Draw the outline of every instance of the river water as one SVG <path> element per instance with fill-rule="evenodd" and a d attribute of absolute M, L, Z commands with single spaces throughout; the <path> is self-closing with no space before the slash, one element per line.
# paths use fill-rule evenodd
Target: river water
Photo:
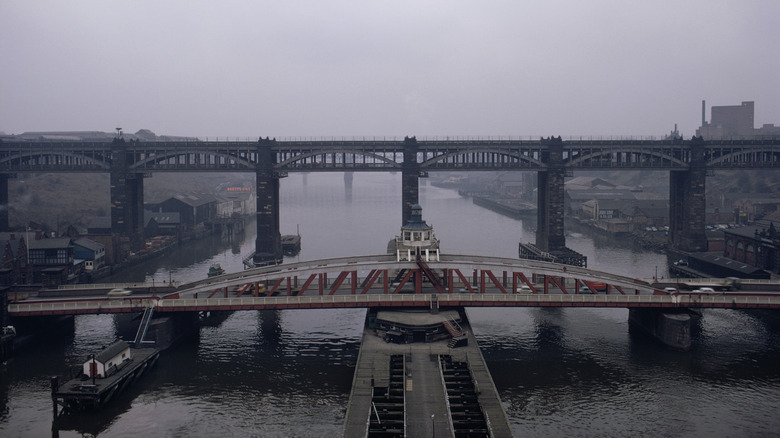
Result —
<path fill-rule="evenodd" d="M 468 313 L 516 436 L 777 436 L 780 429 L 780 324 L 775 317 L 735 311 L 707 311 L 695 328 L 692 351 L 675 353 L 628 329 L 626 309 L 470 309 Z M 364 318 L 365 310 L 303 310 L 297 311 L 235 312 L 222 321 L 203 326 L 196 336 L 163 353 L 157 367 L 128 392 L 95 415 L 77 417 L 56 432 L 59 436 L 209 437 L 214 436 L 323 437 L 340 436 Z M 294 261 L 385 252 L 387 241 L 399 232 L 401 221 L 400 174 L 355 174 L 351 192 L 346 194 L 342 174 L 292 174 L 281 182 L 282 234 L 302 233 L 303 248 Z M 0 436 L 53 436 L 49 378 L 81 363 L 88 355 L 115 340 L 120 323 L 110 315 L 76 317 L 74 331 L 22 350 L 0 369 Z M 429 186 L 422 180 L 420 194 L 424 220 L 433 225 L 445 253 L 517 257 L 518 241 L 534 241 L 534 218 L 516 221 L 476 206 L 453 191 Z M 113 279 L 117 281 L 186 281 L 204 277 L 211 263 L 219 263 L 229 272 L 242 270 L 242 260 L 254 247 L 253 225 L 241 240 L 231 244 L 212 239 L 182 246 L 174 255 L 144 264 Z M 572 233 L 567 235 L 568 246 L 588 256 L 589 268 L 638 277 L 666 276 L 666 256 L 631 247 L 630 243 Z"/>

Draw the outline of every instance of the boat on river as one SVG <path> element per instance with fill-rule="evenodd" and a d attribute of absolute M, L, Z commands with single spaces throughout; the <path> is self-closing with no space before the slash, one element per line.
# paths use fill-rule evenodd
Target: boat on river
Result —
<path fill-rule="evenodd" d="M 218 264 L 213 264 L 209 269 L 208 273 L 207 274 L 208 277 L 215 277 L 224 274 L 226 271 Z"/>

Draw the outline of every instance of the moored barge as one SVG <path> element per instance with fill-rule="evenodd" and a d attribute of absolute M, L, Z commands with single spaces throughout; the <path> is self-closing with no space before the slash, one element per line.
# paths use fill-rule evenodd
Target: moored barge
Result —
<path fill-rule="evenodd" d="M 92 355 L 82 366 L 83 373 L 78 377 L 60 386 L 58 377 L 53 377 L 51 383 L 53 405 L 55 416 L 61 413 L 96 409 L 103 406 L 131 385 L 149 369 L 155 365 L 159 356 L 159 350 L 155 348 L 131 348 L 126 341 L 117 341 L 102 352 L 96 355 Z"/>

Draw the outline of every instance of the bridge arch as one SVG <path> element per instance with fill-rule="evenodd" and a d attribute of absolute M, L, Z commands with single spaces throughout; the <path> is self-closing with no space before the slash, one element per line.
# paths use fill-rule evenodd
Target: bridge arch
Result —
<path fill-rule="evenodd" d="M 110 168 L 110 160 L 101 155 L 97 158 L 83 153 L 64 150 L 46 150 L 27 153 L 21 153 L 10 155 L 0 158 L 0 168 L 13 168 L 22 171 L 28 169 L 32 170 L 61 171 L 72 171 L 74 167 L 86 171 L 108 171 Z M 70 166 L 66 170 L 63 165 Z"/>
<path fill-rule="evenodd" d="M 446 152 L 427 159 L 420 164 L 421 168 L 435 169 L 438 164 L 443 164 L 458 163 L 457 158 L 462 157 L 467 157 L 473 154 L 494 154 L 499 158 L 506 158 L 506 160 L 497 160 L 498 163 L 506 162 L 507 164 L 516 163 L 518 168 L 532 168 L 541 169 L 547 167 L 542 161 L 529 155 L 523 154 L 518 151 L 496 148 L 465 148 Z M 484 164 L 480 161 L 476 166 L 487 168 L 492 167 Z M 460 163 L 465 165 L 462 167 L 467 167 L 468 160 L 463 159 Z"/>
<path fill-rule="evenodd" d="M 353 163 L 345 163 L 338 161 L 327 161 L 328 157 L 337 157 L 341 155 L 347 155 L 355 157 L 364 157 L 369 159 L 370 163 L 355 163 L 353 168 L 348 168 L 344 170 L 370 170 L 374 168 L 385 170 L 390 169 L 394 169 L 401 170 L 402 164 L 392 159 L 375 152 L 365 151 L 343 148 L 330 148 L 302 153 L 280 161 L 275 166 L 280 170 L 285 170 L 292 171 L 300 169 L 313 169 L 335 167 L 329 164 L 337 164 L 348 165 Z M 318 161 L 317 158 L 325 158 Z"/>
<path fill-rule="evenodd" d="M 192 151 L 182 152 L 173 151 L 160 154 L 156 153 L 140 159 L 134 160 L 130 166 L 131 170 L 169 170 L 168 167 L 179 167 L 182 162 L 188 164 L 192 167 L 199 170 L 213 167 L 217 170 L 222 170 L 226 167 L 231 168 L 245 169 L 252 172 L 256 167 L 255 163 L 249 159 L 228 153 L 224 153 L 211 150 L 190 150 Z M 193 157 L 204 158 L 204 160 L 197 159 L 192 160 Z M 173 159 L 173 164 L 166 164 Z M 236 164 L 231 166 L 231 162 Z"/>
<path fill-rule="evenodd" d="M 649 158 L 655 158 L 660 160 L 661 166 L 665 167 L 684 168 L 688 168 L 688 163 L 680 157 L 652 150 L 640 148 L 628 148 L 620 151 L 620 153 L 625 153 L 636 157 L 641 160 L 645 160 Z M 597 165 L 606 157 L 611 164 L 614 151 L 608 150 L 602 150 L 575 155 L 563 160 L 569 167 L 585 167 L 593 161 L 598 159 Z M 654 163 L 653 167 L 657 167 L 659 163 Z"/>
<path fill-rule="evenodd" d="M 763 167 L 774 167 L 780 164 L 780 150 L 767 145 L 766 147 L 749 149 L 729 150 L 721 155 L 715 155 L 712 151 L 706 159 L 706 167 L 725 167 L 729 168 L 759 164 Z"/>

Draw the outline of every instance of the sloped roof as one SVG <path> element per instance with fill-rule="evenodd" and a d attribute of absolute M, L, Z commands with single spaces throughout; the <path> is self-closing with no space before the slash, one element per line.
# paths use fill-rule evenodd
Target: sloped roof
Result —
<path fill-rule="evenodd" d="M 628 190 L 608 190 L 591 189 L 587 190 L 567 190 L 566 193 L 571 200 L 583 201 L 594 199 L 632 200 L 637 198 L 634 193 Z"/>
<path fill-rule="evenodd" d="M 599 210 L 621 210 L 630 209 L 632 205 L 633 200 L 627 200 L 605 199 L 598 199 L 598 206 Z"/>
<path fill-rule="evenodd" d="M 570 179 L 564 183 L 567 188 L 570 186 L 593 187 L 597 186 L 608 187 L 614 187 L 617 185 L 601 178 L 597 177 L 580 176 Z"/>
<path fill-rule="evenodd" d="M 47 239 L 31 240 L 29 243 L 29 247 L 31 250 L 36 249 L 52 249 L 65 248 L 73 245 L 73 241 L 69 238 L 45 238 Z"/>
<path fill-rule="evenodd" d="M 87 238 L 80 238 L 74 242 L 74 244 L 85 248 L 92 251 L 98 251 L 105 248 L 105 246 L 99 243 Z"/>
<path fill-rule="evenodd" d="M 168 199 L 175 199 L 180 201 L 188 205 L 195 207 L 217 201 L 216 200 L 213 195 L 203 194 L 187 193 L 189 194 L 178 194 L 173 197 Z"/>
<path fill-rule="evenodd" d="M 154 219 L 157 224 L 162 225 L 176 225 L 181 223 L 180 214 L 179 212 L 156 212 L 144 211 L 144 223 L 148 224 L 150 220 Z"/>
<path fill-rule="evenodd" d="M 97 216 L 92 218 L 88 227 L 89 228 L 94 229 L 98 228 L 99 229 L 110 229 L 112 224 L 111 223 L 111 216 Z"/>
<path fill-rule="evenodd" d="M 727 258 L 718 253 L 691 253 L 691 258 L 707 262 L 711 264 L 737 272 L 746 276 L 754 276 L 765 272 L 764 270 L 748 264 Z"/>
<path fill-rule="evenodd" d="M 95 360 L 104 363 L 121 353 L 123 351 L 130 348 L 129 345 L 126 341 L 121 340 L 112 344 L 107 348 L 100 353 L 95 355 Z"/>

